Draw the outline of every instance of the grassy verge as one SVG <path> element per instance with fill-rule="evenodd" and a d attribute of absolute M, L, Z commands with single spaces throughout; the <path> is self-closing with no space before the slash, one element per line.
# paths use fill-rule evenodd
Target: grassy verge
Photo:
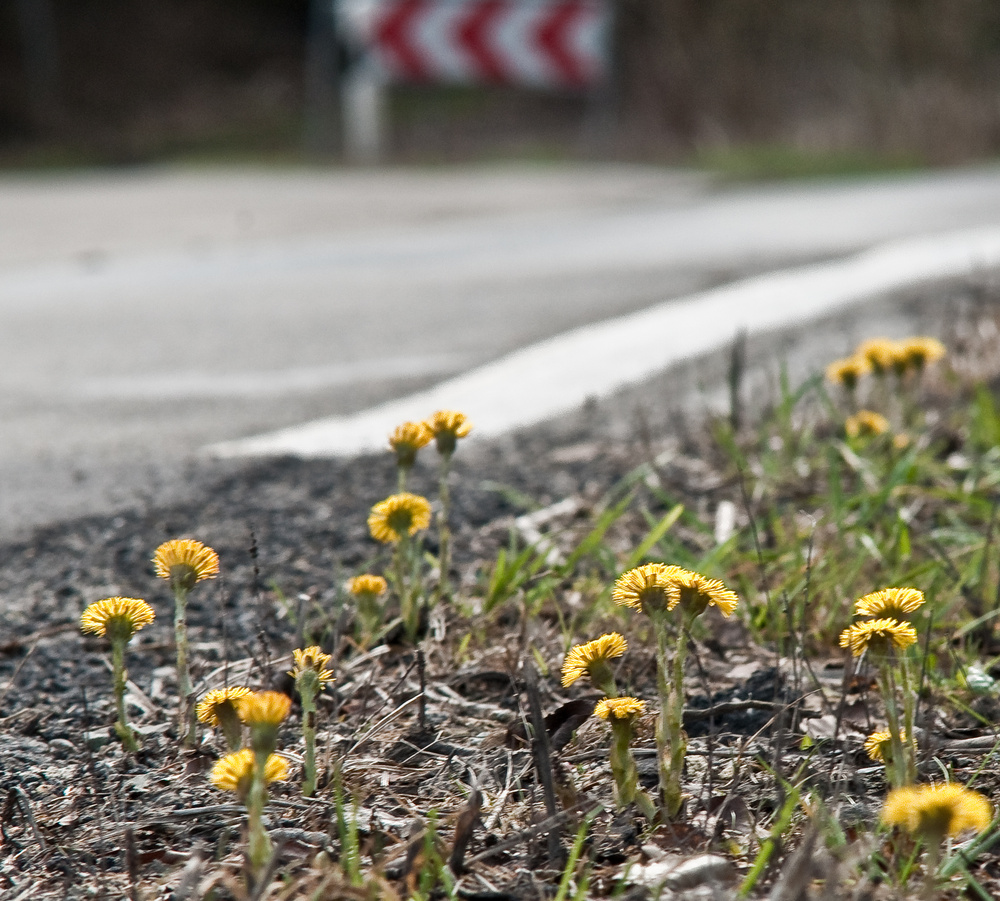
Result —
<path fill-rule="evenodd" d="M 342 574 L 335 606 L 274 591 L 284 641 L 265 635 L 242 657 L 222 640 L 222 663 L 209 671 L 196 658 L 220 642 L 205 626 L 192 633 L 190 661 L 204 722 L 193 748 L 184 749 L 169 665 L 155 669 L 155 684 L 114 683 L 125 702 L 89 699 L 73 820 L 54 796 L 44 814 L 18 782 L 5 782 L 4 888 L 23 890 L 16 862 L 35 854 L 34 886 L 57 891 L 68 866 L 103 892 L 150 898 L 168 890 L 201 898 L 396 898 L 643 897 L 664 883 L 673 894 L 698 889 L 725 897 L 820 898 L 847 891 L 884 897 L 992 897 L 1000 890 L 993 801 L 998 795 L 1000 677 L 1000 410 L 990 381 L 1000 370 L 991 345 L 998 325 L 989 310 L 971 325 L 980 350 L 952 345 L 940 360 L 934 343 L 873 342 L 798 386 L 784 382 L 768 414 L 738 430 L 722 419 L 660 447 L 601 492 L 537 507 L 522 493 L 494 484 L 524 511 L 508 521 L 508 537 L 492 544 L 460 527 L 461 470 L 451 467 L 471 426 L 456 410 L 403 426 L 391 437 L 400 471 L 371 502 L 369 564 Z M 163 579 L 215 578 L 197 541 L 178 543 L 201 558 L 158 566 Z M 410 494 L 415 455 L 433 455 L 440 467 L 439 496 Z M 124 702 L 139 750 L 94 726 L 94 715 L 109 723 Z M 442 566 L 463 542 L 483 542 L 477 564 Z M 875 615 L 861 602 L 884 588 L 903 592 Z M 143 806 L 128 793 L 133 783 L 162 789 Z M 290 671 L 309 702 L 289 709 Z M 154 647 L 137 644 L 126 655 L 131 667 Z"/>

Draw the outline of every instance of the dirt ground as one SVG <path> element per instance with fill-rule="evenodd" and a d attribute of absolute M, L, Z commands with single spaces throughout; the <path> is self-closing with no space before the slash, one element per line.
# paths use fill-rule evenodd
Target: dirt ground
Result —
<path fill-rule="evenodd" d="M 292 692 L 289 651 L 314 640 L 333 653 L 337 680 L 321 700 L 319 730 L 320 789 L 313 799 L 299 794 L 302 745 L 297 709 L 283 728 L 279 748 L 291 762 L 292 779 L 273 788 L 268 817 L 280 849 L 272 897 L 369 898 L 343 883 L 334 862 L 342 856 L 332 775 L 339 762 L 345 794 L 354 800 L 365 871 L 386 897 L 409 895 L 408 862 L 433 821 L 447 858 L 457 821 L 476 786 L 486 799 L 464 859 L 457 896 L 480 901 L 550 897 L 559 881 L 561 859 L 585 815 L 595 815 L 588 846 L 591 897 L 610 894 L 627 860 L 639 857 L 647 867 L 693 857 L 694 874 L 677 878 L 661 897 L 731 897 L 740 862 L 719 852 L 734 834 L 767 836 L 761 824 L 782 802 L 781 791 L 752 764 L 761 760 L 790 777 L 804 761 L 803 724 L 826 713 L 797 665 L 752 642 L 744 626 L 718 618 L 695 650 L 686 726 L 691 741 L 684 787 L 690 796 L 684 822 L 646 838 L 634 813 L 613 814 L 605 726 L 588 715 L 597 696 L 589 687 L 560 688 L 557 674 L 565 648 L 562 627 L 579 608 L 578 581 L 566 581 L 530 619 L 512 602 L 485 618 L 470 600 L 484 596 L 490 567 L 527 510 L 549 508 L 556 550 L 569 550 L 591 530 L 596 512 L 620 495 L 624 478 L 653 517 L 665 515 L 664 494 L 709 518 L 721 498 L 732 494 L 733 478 L 706 429 L 680 425 L 670 437 L 637 425 L 627 439 L 602 436 L 583 416 L 570 425 L 530 430 L 501 442 L 458 449 L 453 474 L 454 569 L 462 604 L 433 608 L 421 643 L 422 661 L 406 643 L 390 641 L 364 651 L 353 641 L 343 582 L 357 572 L 387 568 L 387 554 L 369 537 L 365 519 L 372 504 L 392 493 L 396 478 L 389 454 L 350 460 L 270 460 L 195 473 L 194 499 L 61 523 L 3 548 L 0 586 L 0 898 L 247 898 L 243 880 L 243 808 L 208 784 L 207 771 L 225 750 L 220 736 L 202 732 L 197 750 L 183 751 L 176 737 L 171 598 L 152 572 L 151 553 L 165 539 L 188 536 L 208 542 L 221 555 L 222 576 L 195 588 L 188 611 L 197 692 L 231 683 Z M 130 717 L 141 737 L 141 751 L 128 756 L 114 739 L 109 658 L 104 642 L 79 634 L 79 615 L 87 603 L 112 595 L 145 597 L 159 618 L 134 638 L 128 653 Z M 866 761 L 860 729 L 822 746 L 812 758 L 811 783 L 843 797 L 842 828 L 873 824 L 885 788 L 882 770 Z M 537 696 L 547 720 L 557 817 L 546 805 L 539 764 L 524 736 L 532 695 L 524 662 L 541 667 Z M 982 766 L 994 737 L 965 723 L 950 723 L 948 760 L 958 775 Z M 645 697 L 656 697 L 651 642 L 636 641 L 620 676 Z M 604 536 L 609 551 L 625 556 L 649 529 L 647 519 L 631 509 Z M 844 688 L 843 658 L 813 661 L 814 677 L 836 697 Z M 639 742 L 640 777 L 651 787 L 656 778 L 650 718 Z M 412 489 L 435 497 L 436 472 L 430 458 L 414 471 Z M 815 873 L 832 883 L 850 863 L 815 852 Z M 599 561 L 583 564 L 575 579 L 607 579 Z M 998 862 L 989 859 L 976 878 L 1000 886 Z M 977 787 L 1000 794 L 1000 777 L 987 770 Z M 545 837 L 556 829 L 564 850 L 555 853 Z M 709 539 L 692 529 L 683 539 L 696 545 Z M 645 898 L 649 890 L 637 884 L 624 897 Z M 851 703 L 867 709 L 852 685 Z"/>

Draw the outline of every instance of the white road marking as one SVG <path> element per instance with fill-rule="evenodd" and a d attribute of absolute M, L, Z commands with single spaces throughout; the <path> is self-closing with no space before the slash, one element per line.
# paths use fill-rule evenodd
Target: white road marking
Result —
<path fill-rule="evenodd" d="M 1000 265 L 1000 228 L 986 228 L 889 243 L 846 259 L 761 276 L 657 306 L 649 310 L 581 328 L 538 343 L 434 387 L 349 416 L 332 417 L 248 439 L 211 445 L 206 452 L 223 457 L 286 454 L 308 457 L 350 455 L 385 447 L 387 434 L 402 421 L 424 418 L 438 408 L 459 409 L 470 417 L 480 438 L 495 436 L 574 410 L 588 398 L 604 396 L 623 386 L 643 381 L 672 365 L 728 346 L 744 328 L 751 335 L 773 329 L 805 324 L 832 312 L 862 303 L 884 292 L 940 278 L 958 277 Z"/>

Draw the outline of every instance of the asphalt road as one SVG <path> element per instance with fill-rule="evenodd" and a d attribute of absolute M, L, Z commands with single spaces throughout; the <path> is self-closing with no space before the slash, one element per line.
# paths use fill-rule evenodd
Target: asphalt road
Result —
<path fill-rule="evenodd" d="M 745 275 L 853 252 L 891 239 L 1000 223 L 1000 169 L 757 187 L 723 187 L 695 174 L 639 168 L 593 166 L 374 172 L 141 171 L 73 176 L 0 178 L 0 411 L 6 428 L 0 448 L 0 538 L 53 519 L 111 508 L 184 487 L 199 447 L 321 417 L 349 413 L 451 376 L 568 328 L 631 312 Z"/>

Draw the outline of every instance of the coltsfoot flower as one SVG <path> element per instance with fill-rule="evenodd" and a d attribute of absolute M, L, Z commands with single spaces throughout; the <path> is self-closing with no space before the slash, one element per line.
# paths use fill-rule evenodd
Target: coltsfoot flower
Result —
<path fill-rule="evenodd" d="M 888 730 L 881 730 L 873 733 L 867 737 L 864 743 L 864 749 L 869 758 L 874 762 L 885 763 L 891 755 L 892 735 Z M 907 732 L 903 730 L 900 736 L 901 741 L 905 743 L 907 739 Z"/>
<path fill-rule="evenodd" d="M 681 571 L 680 567 L 666 565 L 662 563 L 649 563 L 628 571 L 616 580 L 612 593 L 612 600 L 618 605 L 638 610 L 648 615 L 662 613 L 668 609 L 669 597 L 670 577 Z"/>
<path fill-rule="evenodd" d="M 870 410 L 862 410 L 844 419 L 844 430 L 848 437 L 854 439 L 864 436 L 876 436 L 884 434 L 889 430 L 890 424 L 887 418 L 881 414 Z"/>
<path fill-rule="evenodd" d="M 882 618 L 853 624 L 841 633 L 839 643 L 841 647 L 850 649 L 853 656 L 859 657 L 868 649 L 877 654 L 884 654 L 892 650 L 903 650 L 917 641 L 917 634 L 913 626 L 892 618 Z"/>
<path fill-rule="evenodd" d="M 612 678 L 609 661 L 622 656 L 627 650 L 627 642 L 621 634 L 613 631 L 584 644 L 573 647 L 566 655 L 562 669 L 562 686 L 568 687 L 587 674 L 595 684 L 603 688 Z"/>
<path fill-rule="evenodd" d="M 408 468 L 414 465 L 418 451 L 424 447 L 433 439 L 434 435 L 426 422 L 405 422 L 398 426 L 389 436 L 389 445 L 395 454 L 398 466 Z"/>
<path fill-rule="evenodd" d="M 826 367 L 825 374 L 828 381 L 841 385 L 849 391 L 853 391 L 862 377 L 871 372 L 871 365 L 865 357 L 853 356 L 843 359 L 834 361 Z"/>
<path fill-rule="evenodd" d="M 172 587 L 188 591 L 199 581 L 215 578 L 219 572 L 219 559 L 217 553 L 211 548 L 198 541 L 191 539 L 174 539 L 161 544 L 156 550 L 152 559 L 157 577 L 169 581 Z"/>
<path fill-rule="evenodd" d="M 431 519 L 431 505 L 424 497 L 405 492 L 393 495 L 373 507 L 368 518 L 368 524 L 371 535 L 378 541 L 385 543 L 397 542 L 405 535 L 411 536 L 429 527 Z"/>
<path fill-rule="evenodd" d="M 857 349 L 855 355 L 866 360 L 870 365 L 873 372 L 877 375 L 884 375 L 893 369 L 898 369 L 900 362 L 904 360 L 901 354 L 901 348 L 899 342 L 886 338 L 875 338 L 864 341 Z"/>
<path fill-rule="evenodd" d="M 289 674 L 298 680 L 302 676 L 314 673 L 318 684 L 320 688 L 335 679 L 332 671 L 326 668 L 331 659 L 331 655 L 322 652 L 321 648 L 317 646 L 311 646 L 304 649 L 293 649 L 294 666 Z"/>
<path fill-rule="evenodd" d="M 378 575 L 366 574 L 362 574 L 351 579 L 348 584 L 348 591 L 355 596 L 362 595 L 378 596 L 386 592 L 388 586 L 386 579 Z"/>
<path fill-rule="evenodd" d="M 154 621 L 155 612 L 144 600 L 117 596 L 93 602 L 85 609 L 81 617 L 81 630 L 85 633 L 91 633 L 112 638 L 122 638 L 127 642 L 133 634 Z"/>
<path fill-rule="evenodd" d="M 594 710 L 594 715 L 605 720 L 616 719 L 629 719 L 641 716 L 645 711 L 645 702 L 632 697 L 623 697 L 619 698 L 605 698 L 598 702 Z"/>
<path fill-rule="evenodd" d="M 677 568 L 663 576 L 668 584 L 668 598 L 667 609 L 672 610 L 679 605 L 684 612 L 692 616 L 700 615 L 709 606 L 717 607 L 726 618 L 736 609 L 739 599 L 735 592 L 725 587 L 724 583 L 719 580 L 709 578 L 699 573 Z"/>
<path fill-rule="evenodd" d="M 902 787 L 891 791 L 887 797 L 882 812 L 882 820 L 889 825 L 900 826 L 909 832 L 939 841 L 945 836 L 956 836 L 968 830 L 984 831 L 992 821 L 993 809 L 989 800 L 981 794 L 954 783 Z"/>
<path fill-rule="evenodd" d="M 274 691 L 263 691 L 250 693 L 237 699 L 237 710 L 243 722 L 249 726 L 270 726 L 277 727 L 287 718 L 291 707 L 291 698 L 283 693 Z"/>
<path fill-rule="evenodd" d="M 905 339 L 900 343 L 900 352 L 910 366 L 919 372 L 927 364 L 935 362 L 945 356 L 947 352 L 945 346 L 937 338 L 922 336 Z"/>
<path fill-rule="evenodd" d="M 908 587 L 900 588 L 887 588 L 866 595 L 858 599 L 855 603 L 855 613 L 860 616 L 881 617 L 888 617 L 900 620 L 908 619 L 909 615 L 921 607 L 925 603 L 924 593 L 917 589 Z"/>
<path fill-rule="evenodd" d="M 210 691 L 204 696 L 197 706 L 195 712 L 198 720 L 211 726 L 222 730 L 230 750 L 235 751 L 239 749 L 242 743 L 242 725 L 238 710 L 240 700 L 252 694 L 250 688 L 234 686 Z"/>
<path fill-rule="evenodd" d="M 242 800 L 246 800 L 253 781 L 255 758 L 253 751 L 249 749 L 243 749 L 225 756 L 217 761 L 210 773 L 210 781 L 216 788 L 235 792 Z M 276 754 L 271 754 L 266 761 L 264 769 L 264 784 L 286 780 L 288 776 L 288 764 L 284 758 Z"/>
<path fill-rule="evenodd" d="M 199 721 L 211 726 L 217 727 L 222 725 L 220 713 L 225 716 L 225 708 L 237 714 L 240 700 L 252 694 L 250 688 L 233 686 L 228 688 L 212 690 L 205 694 L 196 707 L 196 714 Z"/>
<path fill-rule="evenodd" d="M 458 439 L 466 437 L 471 433 L 473 426 L 462 412 L 450 410 L 438 410 L 425 423 L 434 438 L 438 451 L 443 455 L 448 456 L 454 452 Z"/>

